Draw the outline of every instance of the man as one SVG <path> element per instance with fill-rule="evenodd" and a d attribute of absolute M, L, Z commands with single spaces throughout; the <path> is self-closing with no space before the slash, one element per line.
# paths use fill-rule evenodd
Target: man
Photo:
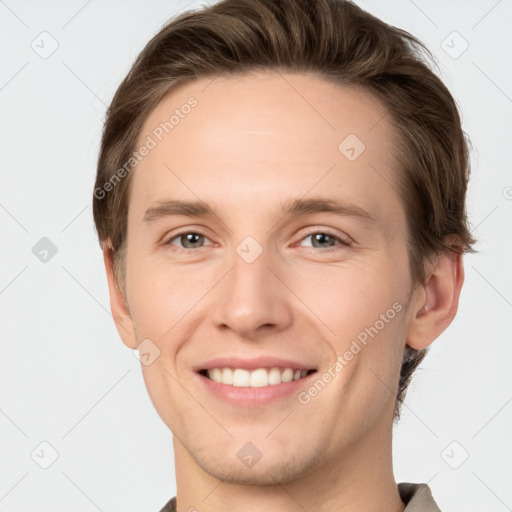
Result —
<path fill-rule="evenodd" d="M 391 447 L 393 419 L 397 421 L 409 379 L 431 343 L 446 329 L 455 316 L 463 280 L 462 256 L 475 242 L 466 225 L 465 198 L 469 170 L 467 145 L 453 97 L 421 58 L 421 44 L 409 34 L 385 24 L 349 2 L 338 0 L 226 0 L 207 8 L 177 16 L 148 43 L 114 96 L 105 124 L 94 194 L 94 214 L 107 272 L 113 316 L 121 338 L 128 347 L 139 350 L 145 382 L 155 408 L 174 436 L 177 494 L 162 511 L 308 510 L 315 511 L 439 511 L 427 485 L 394 482 Z"/>

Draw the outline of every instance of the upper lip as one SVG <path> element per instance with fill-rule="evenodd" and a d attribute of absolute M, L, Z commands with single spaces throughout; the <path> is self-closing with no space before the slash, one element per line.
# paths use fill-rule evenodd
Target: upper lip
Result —
<path fill-rule="evenodd" d="M 202 370 L 207 370 L 215 368 L 237 368 L 249 370 L 253 370 L 261 368 L 268 368 L 277 367 L 283 369 L 287 368 L 296 369 L 303 369 L 307 370 L 316 369 L 311 363 L 304 363 L 293 360 L 268 356 L 261 356 L 249 359 L 236 356 L 227 356 L 211 359 L 194 367 L 194 371 L 198 372 Z"/>

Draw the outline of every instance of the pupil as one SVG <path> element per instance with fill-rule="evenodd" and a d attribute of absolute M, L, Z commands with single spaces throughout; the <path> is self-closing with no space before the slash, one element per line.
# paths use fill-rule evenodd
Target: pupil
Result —
<path fill-rule="evenodd" d="M 190 233 L 184 235 L 186 239 L 187 243 L 191 243 L 193 245 L 198 243 L 197 238 L 202 236 L 196 233 Z M 194 242 L 194 238 L 196 238 L 196 239 Z"/>
<path fill-rule="evenodd" d="M 330 237 L 330 235 L 321 233 L 319 233 L 315 235 L 315 240 L 319 242 L 321 243 L 319 244 L 326 243 L 326 238 L 328 242 L 328 240 Z"/>

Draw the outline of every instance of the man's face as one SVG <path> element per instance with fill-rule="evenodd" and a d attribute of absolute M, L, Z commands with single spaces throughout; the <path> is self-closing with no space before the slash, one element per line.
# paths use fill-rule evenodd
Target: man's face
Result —
<path fill-rule="evenodd" d="M 289 481 L 343 456 L 348 461 L 362 447 L 377 449 L 390 432 L 402 351 L 406 342 L 411 284 L 408 263 L 405 214 L 395 186 L 399 164 L 393 155 L 391 128 L 384 108 L 367 93 L 351 87 L 332 84 L 312 75 L 265 73 L 202 80 L 182 85 L 165 98 L 147 119 L 137 147 L 151 139 L 156 143 L 134 171 L 128 219 L 126 292 L 137 344 L 148 338 L 152 363 L 142 366 L 147 389 L 160 416 L 199 467 L 220 479 L 251 483 L 271 483 Z M 213 216 L 161 215 L 145 212 L 170 201 L 205 202 L 213 208 Z M 286 214 L 283 208 L 298 200 L 305 202 L 321 198 L 343 206 L 338 213 L 305 209 Z M 266 378 L 289 380 L 289 368 L 310 373 L 294 382 L 264 385 Z M 236 385 L 213 382 L 201 370 L 214 367 L 216 380 L 235 374 Z M 160 126 L 180 108 L 179 121 L 166 134 Z M 192 96 L 198 101 L 195 107 L 181 109 Z M 277 367 L 251 376 L 252 369 Z"/>

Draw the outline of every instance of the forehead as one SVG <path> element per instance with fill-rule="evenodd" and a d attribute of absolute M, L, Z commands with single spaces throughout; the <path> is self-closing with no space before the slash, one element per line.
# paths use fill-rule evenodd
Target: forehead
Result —
<path fill-rule="evenodd" d="M 132 199 L 139 208 L 162 199 L 174 198 L 201 199 L 213 204 L 228 200 L 241 207 L 249 201 L 257 201 L 262 207 L 275 196 L 280 200 L 314 191 L 315 195 L 329 192 L 352 198 L 359 202 L 373 203 L 374 212 L 379 215 L 383 207 L 396 205 L 398 198 L 394 184 L 398 170 L 393 148 L 394 134 L 386 108 L 368 92 L 361 88 L 333 83 L 313 74 L 263 71 L 241 75 L 212 77 L 192 80 L 175 88 L 160 102 L 147 119 L 139 137 L 139 147 L 151 140 L 151 150 L 138 163 L 132 179 Z"/>

